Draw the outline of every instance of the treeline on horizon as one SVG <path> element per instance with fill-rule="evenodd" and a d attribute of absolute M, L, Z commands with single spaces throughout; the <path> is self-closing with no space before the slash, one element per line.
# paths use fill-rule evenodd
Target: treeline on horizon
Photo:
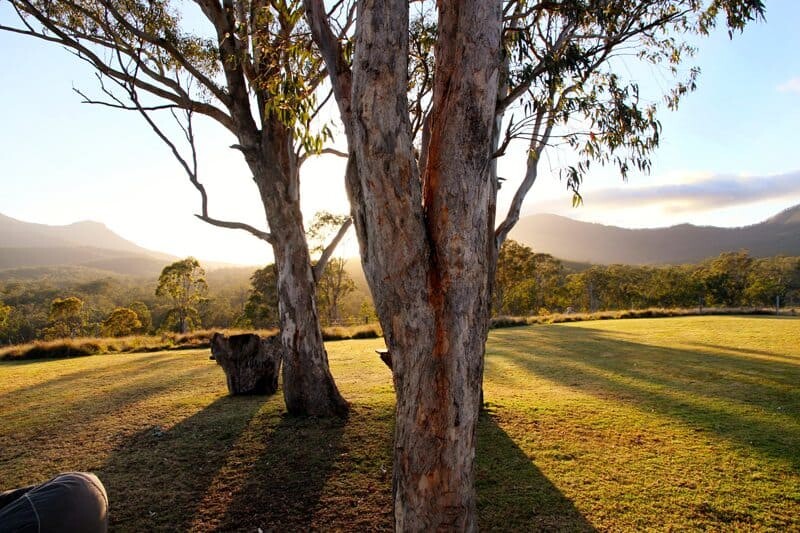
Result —
<path fill-rule="evenodd" d="M 523 316 L 548 314 L 558 312 L 589 312 L 657 308 L 752 307 L 795 306 L 800 304 L 800 257 L 786 256 L 754 258 L 745 250 L 724 253 L 696 264 L 645 266 L 616 264 L 608 265 L 590 265 L 577 271 L 569 269 L 564 263 L 548 254 L 535 253 L 531 248 L 509 240 L 501 248 L 495 280 L 492 311 L 496 315 Z"/>
<path fill-rule="evenodd" d="M 275 271 L 273 265 L 254 271 L 247 279 L 241 270 L 220 270 L 207 274 L 190 258 L 165 267 L 165 271 L 183 264 L 183 274 L 192 278 L 192 283 L 175 285 L 190 288 L 177 296 L 162 288 L 160 281 L 115 277 L 70 282 L 51 279 L 0 282 L 0 344 L 6 345 L 81 336 L 108 337 L 184 332 L 202 328 L 268 329 L 277 327 L 278 317 Z M 571 265 L 510 240 L 500 250 L 492 306 L 493 316 L 524 316 L 655 308 L 792 307 L 800 305 L 800 257 L 753 258 L 747 251 L 727 252 L 697 264 L 652 266 L 620 265 Z M 334 259 L 328 264 L 318 286 L 318 308 L 323 326 L 358 325 L 377 321 L 367 288 L 353 280 L 344 259 Z"/>

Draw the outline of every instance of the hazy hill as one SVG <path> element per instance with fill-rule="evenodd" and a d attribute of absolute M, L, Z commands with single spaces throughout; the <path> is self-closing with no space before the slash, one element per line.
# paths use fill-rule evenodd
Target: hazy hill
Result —
<path fill-rule="evenodd" d="M 102 223 L 90 221 L 83 221 L 61 226 L 25 222 L 0 214 L 0 248 L 45 248 L 88 247 L 104 250 L 137 254 L 143 254 L 159 258 L 173 258 L 170 255 L 152 251 L 141 247 L 121 237 L 112 231 Z"/>
<path fill-rule="evenodd" d="M 69 266 L 86 268 L 109 273 L 137 276 L 148 276 L 158 275 L 165 264 L 178 259 L 170 255 L 148 250 L 122 238 L 101 223 L 87 221 L 61 226 L 55 226 L 25 222 L 0 214 L 0 270 L 14 269 L 16 275 L 21 277 L 26 271 L 43 267 Z M 16 277 L 8 274 L 3 277 Z"/>
<path fill-rule="evenodd" d="M 758 224 L 736 228 L 724 228 L 686 224 L 665 228 L 643 229 L 629 229 L 577 221 L 561 216 L 547 214 L 535 215 L 522 218 L 510 234 L 510 238 L 530 246 L 536 251 L 550 254 L 563 260 L 610 264 L 616 263 L 633 264 L 671 264 L 697 262 L 724 252 L 747 249 L 753 256 L 800 255 L 800 204 L 782 212 Z"/>

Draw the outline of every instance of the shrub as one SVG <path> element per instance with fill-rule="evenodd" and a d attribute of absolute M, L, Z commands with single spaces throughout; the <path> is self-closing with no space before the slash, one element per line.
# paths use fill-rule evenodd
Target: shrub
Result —
<path fill-rule="evenodd" d="M 345 327 L 341 326 L 333 327 L 327 327 L 322 330 L 324 340 L 328 341 L 356 339 L 378 338 L 382 336 L 382 330 L 378 324 L 368 324 L 366 325 Z"/>
<path fill-rule="evenodd" d="M 490 324 L 490 329 L 495 329 L 513 327 L 523 326 L 533 323 L 524 317 L 499 316 L 491 319 Z"/>
<path fill-rule="evenodd" d="M 0 359 L 9 359 L 13 360 L 55 358 L 77 357 L 97 354 L 103 351 L 102 343 L 94 339 L 62 339 L 53 341 L 40 341 L 25 345 L 11 347 L 0 351 Z"/>

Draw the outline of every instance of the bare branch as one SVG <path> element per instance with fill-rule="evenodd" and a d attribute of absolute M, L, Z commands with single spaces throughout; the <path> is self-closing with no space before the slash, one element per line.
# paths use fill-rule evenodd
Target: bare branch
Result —
<path fill-rule="evenodd" d="M 347 231 L 349 229 L 353 222 L 352 218 L 346 218 L 348 219 L 344 222 L 335 236 L 327 246 L 313 268 L 313 274 L 315 282 L 319 280 L 323 272 L 335 249 L 343 238 Z"/>
<path fill-rule="evenodd" d="M 350 109 L 352 78 L 351 70 L 345 59 L 341 43 L 331 29 L 328 17 L 323 0 L 303 0 L 309 25 L 315 42 L 319 48 L 328 70 L 331 82 L 346 130 L 350 128 Z"/>
<path fill-rule="evenodd" d="M 122 104 L 117 101 L 113 102 L 92 99 L 77 88 L 73 87 L 73 91 L 77 94 L 82 97 L 81 103 L 96 105 L 131 111 L 139 111 L 138 107 Z M 165 105 L 153 106 L 141 106 L 146 111 L 154 111 L 170 109 L 179 109 L 180 107 L 174 104 L 163 104 Z"/>
<path fill-rule="evenodd" d="M 0 30 L 26 35 L 42 40 L 63 45 L 80 59 L 88 63 L 103 75 L 118 82 L 127 83 L 132 81 L 136 87 L 153 95 L 171 102 L 179 107 L 206 115 L 214 119 L 229 130 L 235 133 L 231 117 L 214 105 L 192 99 L 183 89 L 173 81 L 148 68 L 136 55 L 135 46 L 128 46 L 121 50 L 120 42 L 106 42 L 89 35 L 70 36 L 29 1 L 19 0 L 25 7 L 25 12 L 38 22 L 45 30 L 35 31 L 18 8 L 17 14 L 29 30 L 1 25 Z M 118 68 L 113 67 L 110 60 L 104 60 L 78 39 L 83 39 L 115 54 L 118 59 L 123 54 L 138 64 L 139 68 L 145 72 L 152 82 L 146 81 L 140 78 L 132 79 L 126 71 L 125 65 L 121 60 Z"/>
<path fill-rule="evenodd" d="M 225 221 L 213 218 L 208 215 L 208 197 L 204 185 L 199 181 L 197 173 L 197 155 L 196 146 L 192 123 L 192 111 L 186 111 L 186 127 L 182 124 L 172 109 L 173 116 L 181 128 L 191 149 L 191 165 L 182 155 L 175 144 L 163 131 L 139 102 L 135 89 L 131 85 L 127 85 L 117 82 L 126 90 L 135 107 L 156 134 L 171 150 L 174 156 L 184 170 L 193 186 L 197 189 L 201 196 L 201 214 L 194 216 L 212 225 L 232 229 L 239 229 L 247 231 L 256 237 L 269 243 L 273 243 L 272 235 L 247 224 L 238 222 Z"/>
<path fill-rule="evenodd" d="M 333 148 L 324 148 L 318 153 L 323 154 L 328 154 L 343 158 L 348 158 L 349 156 L 347 153 Z"/>
<path fill-rule="evenodd" d="M 505 219 L 495 231 L 496 246 L 498 250 L 519 219 L 523 201 L 538 177 L 538 164 L 544 148 L 549 140 L 555 121 L 552 114 L 547 118 L 546 128 L 539 139 L 534 135 L 531 140 L 525 175 L 515 194 Z M 542 109 L 537 113 L 535 131 L 539 129 L 546 111 Z"/>
<path fill-rule="evenodd" d="M 313 152 L 305 153 L 298 157 L 298 165 L 302 165 L 312 155 L 332 155 L 343 158 L 347 158 L 350 156 L 347 153 L 333 148 L 327 147 L 318 152 Z"/>
<path fill-rule="evenodd" d="M 212 225 L 229 229 L 238 229 L 246 231 L 258 238 L 271 244 L 275 242 L 271 234 L 257 229 L 249 225 L 244 223 L 224 221 L 212 218 L 205 215 L 198 215 L 194 215 L 199 219 L 207 223 Z"/>

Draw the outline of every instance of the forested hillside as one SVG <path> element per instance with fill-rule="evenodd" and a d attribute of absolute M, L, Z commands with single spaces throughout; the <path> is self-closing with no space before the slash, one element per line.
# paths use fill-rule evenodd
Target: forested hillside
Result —
<path fill-rule="evenodd" d="M 500 253 L 493 304 L 493 314 L 523 316 L 570 312 L 587 312 L 658 307 L 676 308 L 800 306 L 800 257 L 779 256 L 758 259 L 744 251 L 723 253 L 716 257 L 696 264 L 656 266 L 614 265 L 587 265 L 566 263 L 513 241 L 506 241 Z M 176 324 L 170 320 L 171 302 L 156 295 L 157 277 L 110 276 L 102 271 L 77 267 L 41 267 L 0 273 L 0 345 L 69 335 L 103 335 L 109 331 L 149 334 L 176 330 Z M 208 287 L 197 299 L 195 328 L 272 328 L 278 324 L 277 301 L 274 266 L 258 269 L 243 267 L 212 270 L 203 276 Z M 377 320 L 358 259 L 334 259 L 326 269 L 317 291 L 318 307 L 323 325 L 354 325 Z M 110 329 L 110 317 L 120 309 L 131 309 L 140 324 L 121 329 Z"/>
<path fill-rule="evenodd" d="M 738 228 L 701 227 L 687 224 L 666 228 L 630 229 L 583 222 L 555 215 L 543 214 L 523 217 L 511 233 L 511 238 L 536 250 L 559 258 L 573 268 L 580 269 L 582 264 L 620 264 L 645 265 L 696 263 L 718 255 L 723 252 L 745 249 L 754 257 L 768 257 L 778 255 L 800 256 L 800 205 L 779 213 L 759 224 Z M 107 275 L 123 274 L 131 276 L 156 277 L 164 265 L 176 257 L 143 248 L 119 236 L 102 224 L 95 222 L 80 222 L 64 226 L 53 226 L 23 222 L 0 214 L 0 279 L 26 279 L 36 276 L 36 268 L 69 266 L 102 271 Z M 359 287 L 367 288 L 357 259 L 350 259 L 347 268 Z"/>

